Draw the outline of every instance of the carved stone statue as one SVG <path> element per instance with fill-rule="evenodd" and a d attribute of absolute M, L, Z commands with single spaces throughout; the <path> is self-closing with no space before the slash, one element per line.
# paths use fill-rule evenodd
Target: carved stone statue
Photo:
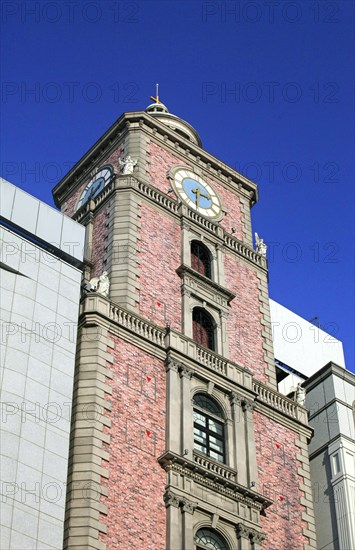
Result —
<path fill-rule="evenodd" d="M 123 167 L 122 170 L 122 174 L 125 175 L 132 174 L 135 166 L 137 165 L 138 159 L 134 160 L 132 158 L 129 154 L 125 159 L 119 159 L 119 165 Z"/>
<path fill-rule="evenodd" d="M 256 247 L 256 251 L 261 255 L 265 257 L 266 257 L 267 247 L 262 238 L 259 238 L 258 233 L 255 233 Z"/>
<path fill-rule="evenodd" d="M 297 384 L 296 393 L 296 402 L 302 406 L 304 406 L 305 402 L 306 394 L 306 390 L 302 387 L 300 383 Z"/>
<path fill-rule="evenodd" d="M 84 289 L 87 293 L 92 292 L 96 292 L 106 297 L 108 297 L 110 282 L 108 276 L 108 272 L 104 271 L 101 276 L 92 278 L 84 287 Z"/>

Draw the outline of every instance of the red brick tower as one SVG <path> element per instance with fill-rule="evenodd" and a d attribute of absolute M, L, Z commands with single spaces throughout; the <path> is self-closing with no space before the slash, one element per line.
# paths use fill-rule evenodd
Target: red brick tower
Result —
<path fill-rule="evenodd" d="M 107 271 L 110 286 L 107 292 L 106 276 L 88 286 L 81 305 L 68 482 L 66 526 L 64 548 L 121 550 L 274 549 L 282 550 L 316 548 L 307 441 L 311 435 L 305 409 L 277 392 L 269 312 L 267 263 L 262 248 L 253 250 L 250 209 L 257 200 L 257 186 L 204 150 L 195 129 L 171 113 L 158 100 L 144 111 L 124 113 L 53 190 L 57 206 L 87 227 L 85 283 Z"/>

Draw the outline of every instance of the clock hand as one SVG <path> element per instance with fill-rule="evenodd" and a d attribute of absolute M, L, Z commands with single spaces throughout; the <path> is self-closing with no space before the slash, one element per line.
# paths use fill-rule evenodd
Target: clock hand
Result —
<path fill-rule="evenodd" d="M 196 195 L 196 207 L 198 208 L 201 192 L 200 188 L 199 187 L 195 189 L 190 190 Z"/>
<path fill-rule="evenodd" d="M 209 194 L 205 194 L 201 192 L 201 188 L 199 187 L 195 189 L 190 190 L 196 195 L 196 205 L 197 209 L 199 206 L 199 202 L 201 197 L 203 197 L 209 200 L 211 200 L 211 198 Z"/>
<path fill-rule="evenodd" d="M 207 194 L 200 193 L 200 197 L 201 196 L 205 198 L 210 200 L 210 198 L 211 198 L 209 194 L 205 195 Z"/>

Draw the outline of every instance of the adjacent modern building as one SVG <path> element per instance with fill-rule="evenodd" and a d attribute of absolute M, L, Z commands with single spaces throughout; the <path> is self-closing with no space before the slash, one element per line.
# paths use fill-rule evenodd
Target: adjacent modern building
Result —
<path fill-rule="evenodd" d="M 316 526 L 318 538 L 318 549 L 323 550 L 339 550 L 355 548 L 355 431 L 354 427 L 355 395 L 355 375 L 333 363 L 328 363 L 303 384 L 307 392 L 306 405 L 310 412 L 309 422 L 314 429 L 314 436 L 309 445 L 312 482 L 313 486 Z"/>
<path fill-rule="evenodd" d="M 1 463 L 0 546 L 2 550 L 56 549 L 62 548 L 67 480 L 68 460 L 76 341 L 85 229 L 71 219 L 1 178 L 0 183 L 0 228 L 1 344 L 1 425 L 0 457 Z"/>
<path fill-rule="evenodd" d="M 318 550 L 346 550 L 355 548 L 355 513 L 354 509 L 355 503 L 355 376 L 345 368 L 342 343 L 334 337 L 274 301 L 270 300 L 270 306 L 273 329 L 273 339 L 279 391 L 287 395 L 295 395 L 297 384 L 301 384 L 306 392 L 305 405 L 309 412 L 309 422 L 314 430 L 314 435 L 309 444 L 310 466 L 315 514 Z"/>

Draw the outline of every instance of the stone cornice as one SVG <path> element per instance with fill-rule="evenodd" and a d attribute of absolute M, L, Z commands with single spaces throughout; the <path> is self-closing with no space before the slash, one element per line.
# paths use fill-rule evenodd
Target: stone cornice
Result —
<path fill-rule="evenodd" d="M 167 357 L 178 365 L 178 370 L 184 367 L 191 368 L 196 376 L 203 377 L 205 371 L 207 377 L 212 380 L 227 392 L 233 389 L 252 402 L 255 410 L 310 438 L 314 430 L 307 425 L 307 411 L 296 403 L 254 378 L 248 370 L 228 360 L 214 352 L 198 345 L 191 339 L 173 330 L 167 330 L 147 321 L 138 315 L 112 303 L 100 295 L 92 293 L 81 302 L 80 325 L 89 324 L 101 324 L 138 346 L 161 358 Z"/>
<path fill-rule="evenodd" d="M 248 196 L 252 206 L 257 200 L 257 185 L 246 177 L 240 174 L 203 149 L 183 137 L 168 126 L 143 111 L 123 113 L 119 118 L 81 158 L 53 189 L 53 195 L 55 203 L 58 207 L 71 192 L 81 184 L 89 174 L 91 170 L 107 157 L 108 153 L 112 150 L 128 131 L 134 130 L 143 131 L 160 143 L 164 148 L 168 147 L 174 151 L 178 146 L 180 155 L 190 162 L 199 163 L 206 176 L 219 181 L 225 186 L 238 193 L 242 192 Z"/>
<path fill-rule="evenodd" d="M 167 451 L 158 458 L 158 462 L 165 471 L 174 471 L 193 480 L 197 483 L 203 486 L 208 487 L 217 492 L 236 501 L 242 502 L 248 506 L 258 510 L 264 509 L 271 505 L 273 502 L 265 496 L 239 484 L 235 480 L 227 479 L 215 472 L 210 471 L 197 463 L 170 451 Z"/>

